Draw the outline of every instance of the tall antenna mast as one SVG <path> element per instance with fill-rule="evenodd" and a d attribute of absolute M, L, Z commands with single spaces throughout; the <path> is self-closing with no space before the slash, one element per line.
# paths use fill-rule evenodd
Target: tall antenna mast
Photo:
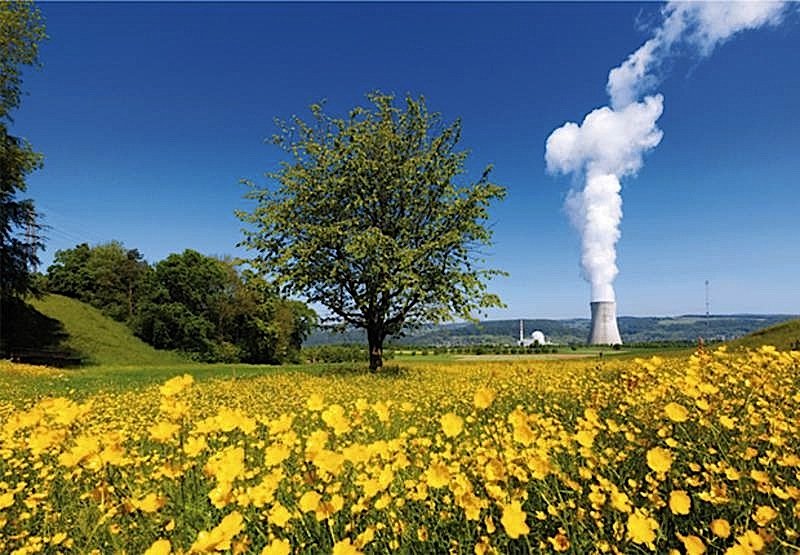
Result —
<path fill-rule="evenodd" d="M 706 333 L 708 336 L 710 328 L 710 311 L 709 288 L 709 280 L 705 280 L 705 307 Z"/>

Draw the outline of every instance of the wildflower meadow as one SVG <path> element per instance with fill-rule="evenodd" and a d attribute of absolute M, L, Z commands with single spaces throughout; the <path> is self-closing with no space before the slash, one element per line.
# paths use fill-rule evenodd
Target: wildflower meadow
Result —
<path fill-rule="evenodd" d="M 314 373 L 282 369 L 256 377 L 199 380 L 185 373 L 156 385 L 122 390 L 0 400 L 0 553 L 34 553 L 334 553 L 541 553 L 800 553 L 800 353 L 763 348 L 749 352 L 700 351 L 686 358 L 417 363 L 385 375 L 337 371 Z M 5 363 L 2 373 L 58 376 L 59 372 Z"/>

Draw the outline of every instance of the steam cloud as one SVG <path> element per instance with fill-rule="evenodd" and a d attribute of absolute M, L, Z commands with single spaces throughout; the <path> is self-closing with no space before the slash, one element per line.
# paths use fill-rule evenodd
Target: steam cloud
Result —
<path fill-rule="evenodd" d="M 709 56 L 716 47 L 739 32 L 781 22 L 787 10 L 788 2 L 679 2 L 671 1 L 662 8 L 662 23 L 654 32 L 653 36 L 621 64 L 610 71 L 607 86 L 611 106 L 598 108 L 586 115 L 582 123 L 568 122 L 551 133 L 547 140 L 545 157 L 548 171 L 554 173 L 573 174 L 583 182 L 583 190 L 570 190 L 565 203 L 571 222 L 580 233 L 582 244 L 581 264 L 585 278 L 592 284 L 592 301 L 615 301 L 613 282 L 618 272 L 615 247 L 620 235 L 619 225 L 622 217 L 621 178 L 635 175 L 642 166 L 644 153 L 658 146 L 663 134 L 656 124 L 663 111 L 663 95 L 645 95 L 661 82 L 660 72 L 664 61 L 684 47 L 700 56 Z"/>

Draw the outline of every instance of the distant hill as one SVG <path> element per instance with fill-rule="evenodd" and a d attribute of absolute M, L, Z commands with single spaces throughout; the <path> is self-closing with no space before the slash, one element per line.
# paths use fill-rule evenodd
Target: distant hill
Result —
<path fill-rule="evenodd" d="M 732 348 L 746 347 L 753 348 L 765 345 L 772 345 L 781 350 L 787 350 L 791 349 L 800 350 L 800 319 L 795 319 L 771 326 L 758 330 L 736 340 L 730 342 L 729 345 Z"/>
<path fill-rule="evenodd" d="M 707 318 L 703 315 L 687 315 L 672 317 L 619 317 L 618 323 L 624 343 L 696 341 L 699 336 L 707 340 L 731 340 L 760 329 L 798 317 L 795 315 L 762 315 L 742 314 L 738 315 L 715 315 Z M 399 345 L 410 345 L 447 346 L 485 344 L 515 344 L 519 335 L 519 320 L 494 320 L 477 323 L 458 323 L 427 326 L 409 333 L 405 337 L 391 338 L 388 342 Z M 526 336 L 536 330 L 541 330 L 549 340 L 560 344 L 585 343 L 588 336 L 590 319 L 524 319 L 524 325 Z M 366 335 L 360 330 L 351 330 L 341 334 L 317 329 L 306 341 L 305 345 L 315 345 L 337 343 L 366 343 Z"/>
<path fill-rule="evenodd" d="M 11 350 L 59 352 L 79 357 L 87 364 L 120 365 L 144 365 L 169 364 L 185 362 L 183 358 L 173 352 L 156 350 L 134 336 L 128 327 L 109 318 L 90 305 L 59 295 L 47 295 L 40 299 L 32 299 L 23 307 L 18 307 L 3 317 L 3 341 L 8 344 L 5 349 Z"/>

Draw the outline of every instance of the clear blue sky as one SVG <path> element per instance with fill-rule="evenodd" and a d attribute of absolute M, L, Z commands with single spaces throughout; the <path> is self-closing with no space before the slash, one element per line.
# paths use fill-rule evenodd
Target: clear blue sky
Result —
<path fill-rule="evenodd" d="M 51 227 L 42 259 L 46 268 L 57 249 L 117 239 L 154 261 L 189 247 L 207 254 L 245 254 L 234 246 L 242 237 L 233 210 L 246 207 L 240 178 L 262 179 L 263 172 L 274 169 L 282 153 L 262 141 L 274 132 L 273 118 L 307 113 L 306 106 L 325 97 L 330 111 L 340 113 L 363 100 L 367 90 L 426 95 L 429 106 L 450 120 L 462 116 L 472 175 L 489 162 L 495 165 L 494 179 L 508 188 L 507 199 L 493 208 L 494 245 L 487 255 L 487 265 L 512 274 L 492 283 L 509 308 L 490 312 L 492 318 L 588 316 L 589 288 L 579 274 L 579 241 L 562 208 L 570 178 L 547 176 L 543 157 L 546 137 L 566 121 L 580 121 L 587 112 L 608 102 L 605 87 L 608 72 L 650 37 L 646 24 L 657 23 L 660 4 L 615 3 L 271 4 L 148 3 L 100 4 L 42 3 L 50 40 L 41 47 L 42 69 L 26 73 L 24 99 L 13 128 L 45 155 L 45 167 L 30 177 L 29 191 Z M 662 144 L 648 154 L 640 175 L 623 182 L 622 237 L 618 245 L 617 299 L 621 315 L 669 315 L 704 312 L 704 280 L 710 280 L 712 313 L 800 313 L 800 109 L 800 10 L 794 10 L 781 26 L 741 34 L 702 60 L 689 56 L 673 59 L 658 90 L 665 98 Z"/>

